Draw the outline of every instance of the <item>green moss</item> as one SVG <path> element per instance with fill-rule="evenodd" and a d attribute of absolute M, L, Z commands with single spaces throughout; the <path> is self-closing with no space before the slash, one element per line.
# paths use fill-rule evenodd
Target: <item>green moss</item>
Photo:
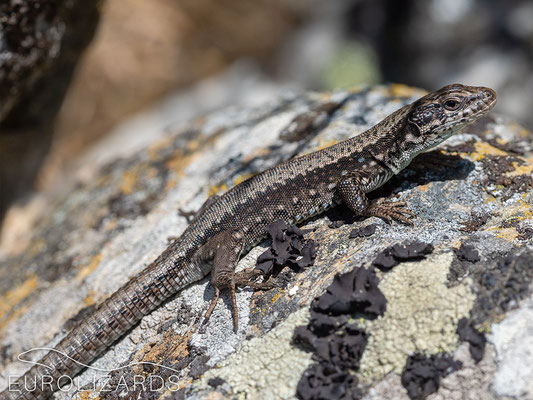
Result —
<path fill-rule="evenodd" d="M 368 46 L 361 42 L 354 41 L 343 46 L 339 50 L 332 58 L 323 71 L 323 83 L 326 89 L 343 88 L 348 88 L 356 85 L 378 83 L 381 79 L 377 58 L 375 52 Z"/>

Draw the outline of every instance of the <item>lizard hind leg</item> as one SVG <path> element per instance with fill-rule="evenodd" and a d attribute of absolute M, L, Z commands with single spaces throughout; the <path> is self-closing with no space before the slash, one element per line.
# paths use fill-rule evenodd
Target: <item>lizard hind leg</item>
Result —
<path fill-rule="evenodd" d="M 211 283 L 215 290 L 215 295 L 204 317 L 203 324 L 207 323 L 218 301 L 221 290 L 229 290 L 233 308 L 233 320 L 234 330 L 237 331 L 238 327 L 238 314 L 235 291 L 236 284 L 235 277 L 235 268 L 241 253 L 244 246 L 244 234 L 238 230 L 227 230 L 221 232 L 214 236 L 200 248 L 198 256 L 200 262 L 208 262 L 212 263 L 211 278 Z M 239 279 L 237 283 L 241 283 Z"/>

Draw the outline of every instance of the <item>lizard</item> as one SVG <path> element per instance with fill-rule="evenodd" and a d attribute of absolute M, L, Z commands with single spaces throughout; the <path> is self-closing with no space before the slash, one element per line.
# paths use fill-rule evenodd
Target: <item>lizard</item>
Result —
<path fill-rule="evenodd" d="M 365 132 L 331 146 L 284 162 L 266 170 L 238 184 L 222 195 L 209 197 L 179 238 L 174 239 L 157 259 L 96 307 L 92 313 L 75 327 L 47 354 L 24 374 L 11 389 L 0 394 L 0 399 L 41 399 L 50 397 L 60 386 L 58 377 L 68 374 L 71 378 L 101 354 L 149 313 L 181 290 L 211 273 L 210 282 L 216 291 L 202 322 L 207 322 L 219 298 L 221 290 L 229 291 L 233 308 L 233 329 L 238 327 L 235 288 L 242 285 L 264 290 L 270 288 L 269 282 L 257 282 L 258 270 L 245 270 L 235 274 L 235 267 L 241 256 L 265 238 L 265 227 L 277 220 L 298 225 L 341 203 L 345 204 L 355 215 L 380 217 L 390 223 L 394 221 L 411 225 L 415 215 L 403 201 L 370 202 L 365 194 L 377 189 L 407 166 L 417 155 L 436 146 L 491 110 L 496 102 L 496 93 L 490 88 L 452 84 L 430 93 L 396 111 Z M 35 390 L 26 390 L 23 381 L 37 382 Z"/>

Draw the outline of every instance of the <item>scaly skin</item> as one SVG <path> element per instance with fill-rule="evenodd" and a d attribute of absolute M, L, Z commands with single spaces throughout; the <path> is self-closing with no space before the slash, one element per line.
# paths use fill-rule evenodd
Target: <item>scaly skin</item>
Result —
<path fill-rule="evenodd" d="M 83 367 L 79 364 L 89 364 L 145 316 L 183 288 L 212 272 L 211 281 L 215 288 L 215 296 L 206 314 L 207 321 L 216 303 L 221 289 L 229 289 L 234 303 L 234 326 L 236 330 L 235 286 L 242 285 L 264 288 L 269 286 L 253 282 L 256 273 L 248 271 L 235 275 L 234 270 L 240 255 L 264 238 L 266 226 L 277 220 L 282 220 L 290 224 L 298 224 L 343 201 L 357 215 L 373 215 L 410 224 L 413 214 L 405 208 L 403 202 L 370 204 L 364 194 L 378 188 L 408 165 L 414 157 L 440 143 L 492 109 L 496 101 L 496 95 L 491 89 L 454 84 L 431 93 L 393 113 L 378 124 L 360 135 L 319 151 L 290 160 L 267 170 L 241 183 L 219 197 L 210 199 L 192 221 L 181 237 L 177 239 L 150 265 L 97 307 L 93 313 L 76 327 L 56 346 L 56 350 L 67 355 L 72 359 L 63 357 L 54 352 L 48 354 L 39 362 L 50 367 L 34 366 L 21 379 L 40 382 L 52 381 L 51 385 L 45 384 L 42 390 L 21 393 L 13 392 L 0 394 L 1 399 L 46 399 L 58 388 L 56 380 L 62 375 L 75 376 Z"/>

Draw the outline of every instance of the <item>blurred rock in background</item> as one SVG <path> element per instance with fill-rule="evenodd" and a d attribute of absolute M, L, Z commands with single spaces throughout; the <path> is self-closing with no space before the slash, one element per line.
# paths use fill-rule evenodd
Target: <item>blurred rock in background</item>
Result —
<path fill-rule="evenodd" d="M 150 106 L 163 107 L 162 98 L 187 89 L 206 78 L 219 79 L 220 84 L 203 85 L 201 90 L 193 89 L 196 111 L 190 107 L 179 118 L 191 118 L 206 111 L 206 103 L 212 109 L 235 101 L 232 79 L 228 79 L 222 72 L 235 63 L 256 66 L 239 70 L 241 80 L 255 81 L 260 75 L 264 85 L 286 83 L 306 89 L 328 89 L 380 82 L 399 82 L 431 90 L 452 82 L 487 85 L 495 89 L 499 96 L 498 110 L 532 127 L 533 85 L 533 3 L 525 0 L 432 0 L 427 2 L 383 0 L 372 1 L 342 0 L 327 2 L 316 0 L 265 0 L 250 2 L 235 0 L 156 0 L 150 1 L 132 0 L 92 2 L 59 0 L 7 0 L 0 7 L 0 93 L 2 97 L 0 129 L 0 215 L 15 198 L 32 189 L 53 193 L 86 151 L 124 119 Z M 77 66 L 60 110 L 56 114 L 75 62 Z M 68 10 L 77 16 L 72 24 L 61 10 Z M 81 57 L 81 53 L 99 22 L 93 40 Z M 69 50 L 69 37 L 76 41 L 75 51 Z M 127 145 L 128 137 L 121 128 L 122 145 Z M 22 71 L 16 81 L 8 80 L 17 71 Z M 24 130 L 9 121 L 23 121 Z M 61 67 L 68 53 L 69 67 Z M 60 84 L 51 79 L 59 71 Z M 40 123 L 25 127 L 35 119 Z"/>

